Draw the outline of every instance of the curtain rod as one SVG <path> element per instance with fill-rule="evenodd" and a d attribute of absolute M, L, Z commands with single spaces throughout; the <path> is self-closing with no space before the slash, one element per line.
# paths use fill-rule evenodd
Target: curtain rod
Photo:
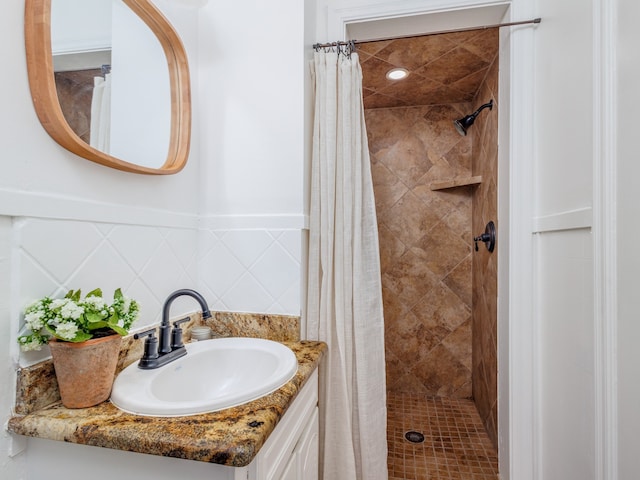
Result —
<path fill-rule="evenodd" d="M 400 39 L 405 39 L 440 34 L 453 33 L 477 30 L 483 30 L 488 29 L 514 26 L 528 24 L 537 24 L 541 23 L 541 18 L 534 18 L 536 19 L 496 24 L 472 27 L 444 30 L 419 34 L 415 34 L 403 36 L 379 38 L 363 41 L 354 40 L 346 41 L 341 41 L 321 44 L 317 43 L 313 45 L 314 49 L 326 48 L 339 46 L 356 45 L 363 43 L 379 42 L 384 41 Z"/>

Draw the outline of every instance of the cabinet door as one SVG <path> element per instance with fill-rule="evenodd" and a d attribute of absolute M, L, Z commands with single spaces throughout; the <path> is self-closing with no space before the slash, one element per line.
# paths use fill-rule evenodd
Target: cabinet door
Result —
<path fill-rule="evenodd" d="M 318 480 L 319 472 L 319 430 L 318 409 L 316 408 L 302 437 L 296 449 L 298 464 L 298 479 L 311 480 Z"/>
<path fill-rule="evenodd" d="M 280 478 L 280 480 L 302 480 L 298 475 L 298 468 L 299 460 L 298 462 L 299 455 L 295 451 L 291 456 Z"/>
<path fill-rule="evenodd" d="M 318 394 L 318 375 L 316 370 L 310 377 L 308 381 L 276 427 L 254 461 L 256 473 L 252 480 L 282 480 L 286 468 L 290 468 L 291 458 L 296 456 L 303 438 L 309 429 L 309 425 L 314 421 L 314 414 L 317 410 Z M 293 471 L 294 475 L 300 471 L 297 466 Z M 316 479 L 317 475 L 311 479 Z"/>
<path fill-rule="evenodd" d="M 318 408 L 315 407 L 306 427 L 294 449 L 284 470 L 278 480 L 318 480 L 319 474 L 319 465 L 318 461 L 319 457 L 319 435 Z"/>

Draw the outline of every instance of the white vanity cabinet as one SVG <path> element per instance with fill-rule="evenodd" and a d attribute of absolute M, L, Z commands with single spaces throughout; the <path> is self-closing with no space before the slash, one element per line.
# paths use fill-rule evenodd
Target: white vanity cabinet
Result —
<path fill-rule="evenodd" d="M 303 480 L 318 480 L 318 437 L 319 433 L 318 414 L 318 375 L 316 370 L 312 375 L 280 422 L 276 427 L 252 463 L 247 468 L 247 477 L 237 476 L 233 480 L 287 480 L 292 479 Z"/>
<path fill-rule="evenodd" d="M 279 480 L 318 480 L 319 429 L 318 420 L 318 411 L 316 407 L 314 411 L 305 431 L 300 439 L 289 460 Z"/>

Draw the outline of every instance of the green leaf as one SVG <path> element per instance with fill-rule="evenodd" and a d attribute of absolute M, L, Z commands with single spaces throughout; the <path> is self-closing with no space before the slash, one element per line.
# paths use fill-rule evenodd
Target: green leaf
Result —
<path fill-rule="evenodd" d="M 98 288 L 94 289 L 96 290 L 92 290 L 84 296 L 87 297 L 98 297 L 102 298 L 102 290 Z"/>
<path fill-rule="evenodd" d="M 109 324 L 110 328 L 120 335 L 123 336 L 127 335 L 127 330 L 117 325 L 115 325 Z"/>
<path fill-rule="evenodd" d="M 85 317 L 88 323 L 90 324 L 103 321 L 104 319 L 103 315 L 97 312 L 87 312 L 86 314 L 85 312 Z"/>
<path fill-rule="evenodd" d="M 114 300 L 117 299 L 121 299 L 123 298 L 123 294 L 122 293 L 121 288 L 119 288 L 114 291 Z"/>
<path fill-rule="evenodd" d="M 80 300 L 81 296 L 81 291 L 79 288 L 77 291 L 71 290 L 65 295 L 65 297 L 74 301 L 77 302 Z"/>
<path fill-rule="evenodd" d="M 111 327 L 107 321 L 97 321 L 99 322 L 94 322 L 89 324 L 87 327 L 88 330 L 94 330 L 107 327 Z"/>
<path fill-rule="evenodd" d="M 86 297 L 90 297 L 93 296 L 102 298 L 102 290 L 99 288 L 93 290 L 86 295 Z"/>
<path fill-rule="evenodd" d="M 110 328 L 119 334 L 123 336 L 125 336 L 128 332 L 128 330 L 118 324 L 119 320 L 119 319 L 118 315 L 114 314 L 108 319 L 108 324 L 109 328 Z"/>
<path fill-rule="evenodd" d="M 92 334 L 83 332 L 82 331 L 78 331 L 76 335 L 73 339 L 69 340 L 66 340 L 75 343 L 83 342 L 88 340 L 92 338 L 93 336 Z"/>

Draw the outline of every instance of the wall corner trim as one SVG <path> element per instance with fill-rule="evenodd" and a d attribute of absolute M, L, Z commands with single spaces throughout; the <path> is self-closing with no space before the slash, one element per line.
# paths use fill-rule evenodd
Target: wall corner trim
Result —
<path fill-rule="evenodd" d="M 121 224 L 195 229 L 198 225 L 198 216 L 190 213 L 176 212 L 160 209 L 89 200 L 68 196 L 4 189 L 0 189 L 0 215 L 16 217 L 25 217 Z"/>

